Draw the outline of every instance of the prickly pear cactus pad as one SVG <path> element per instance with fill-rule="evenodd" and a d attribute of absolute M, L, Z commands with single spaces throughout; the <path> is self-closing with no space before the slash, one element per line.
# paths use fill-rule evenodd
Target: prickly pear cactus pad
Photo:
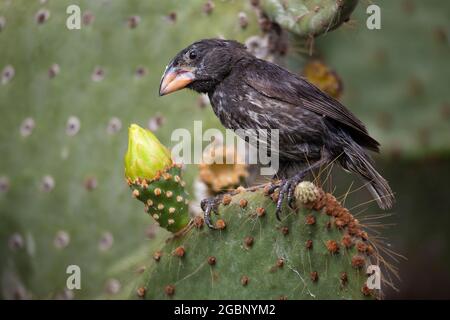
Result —
<path fill-rule="evenodd" d="M 308 181 L 300 182 L 295 189 L 296 211 L 284 207 L 282 222 L 276 219 L 275 209 L 278 193 L 268 194 L 269 186 L 256 186 L 247 190 L 241 187 L 222 197 L 215 221 L 215 230 L 206 228 L 202 214 L 189 218 L 188 197 L 180 166 L 173 165 L 168 151 L 151 132 L 133 124 L 129 128 L 128 149 L 125 156 L 125 175 L 133 197 L 144 203 L 145 210 L 159 225 L 172 233 L 165 246 L 153 253 L 153 260 L 139 280 L 132 297 L 155 299 L 169 298 L 190 299 L 269 299 L 273 298 L 310 299 L 358 299 L 377 296 L 367 286 L 366 268 L 376 251 L 358 221 L 331 194 L 327 194 Z"/>
<path fill-rule="evenodd" d="M 294 211 L 284 208 L 282 222 L 277 221 L 274 214 L 275 206 L 273 199 L 265 194 L 264 190 L 253 191 L 242 191 L 234 196 L 225 196 L 219 208 L 219 215 L 215 217 L 216 230 L 212 230 L 204 226 L 202 217 L 196 217 L 183 234 L 169 239 L 165 245 L 153 253 L 154 262 L 140 278 L 131 297 L 149 299 L 362 299 L 373 298 L 378 295 L 366 286 L 367 279 L 366 268 L 377 253 L 356 219 L 330 194 L 326 194 L 309 182 L 301 182 L 295 191 L 299 209 Z"/>
<path fill-rule="evenodd" d="M 359 1 L 357 0 L 262 0 L 262 6 L 266 14 L 275 21 L 282 27 L 290 31 L 303 38 L 314 37 L 323 34 L 340 26 L 343 22 L 347 20 Z"/>

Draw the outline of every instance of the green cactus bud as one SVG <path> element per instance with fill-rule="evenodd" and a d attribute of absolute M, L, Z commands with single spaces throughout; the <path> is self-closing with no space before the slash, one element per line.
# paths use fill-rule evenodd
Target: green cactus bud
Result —
<path fill-rule="evenodd" d="M 142 128 L 135 124 L 132 124 L 129 129 L 129 143 L 127 152 L 125 156 L 125 174 L 132 191 L 132 196 L 143 202 L 145 206 L 145 210 L 158 222 L 160 226 L 171 232 L 175 233 L 183 229 L 190 222 L 188 207 L 188 195 L 185 189 L 185 183 L 181 177 L 181 167 L 172 163 L 169 150 L 163 145 L 159 141 L 150 131 Z"/>
<path fill-rule="evenodd" d="M 172 162 L 169 150 L 159 142 L 159 140 L 148 130 L 142 128 L 135 124 L 132 124 L 129 129 L 129 134 L 128 149 L 125 158 L 125 176 L 129 179 L 133 181 L 139 178 L 152 180 L 156 177 L 158 173 L 166 169 L 172 165 Z"/>

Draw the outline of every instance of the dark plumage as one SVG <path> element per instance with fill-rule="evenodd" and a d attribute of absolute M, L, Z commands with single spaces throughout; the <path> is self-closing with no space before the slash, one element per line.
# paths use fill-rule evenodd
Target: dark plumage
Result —
<path fill-rule="evenodd" d="M 280 167 L 278 174 L 283 179 L 279 186 L 281 194 L 279 206 L 286 192 L 290 199 L 295 184 L 303 178 L 308 170 L 335 160 L 346 170 L 356 173 L 367 185 L 380 207 L 386 209 L 392 206 L 394 199 L 387 181 L 374 169 L 372 160 L 366 150 L 379 151 L 379 143 L 369 135 L 363 123 L 339 102 L 326 94 L 306 80 L 272 63 L 258 59 L 246 51 L 245 47 L 238 42 L 214 39 L 198 41 L 180 52 L 170 63 L 162 80 L 160 91 L 162 95 L 187 87 L 196 91 L 208 94 L 214 111 L 226 128 L 233 129 L 279 129 L 280 138 L 279 145 Z"/>

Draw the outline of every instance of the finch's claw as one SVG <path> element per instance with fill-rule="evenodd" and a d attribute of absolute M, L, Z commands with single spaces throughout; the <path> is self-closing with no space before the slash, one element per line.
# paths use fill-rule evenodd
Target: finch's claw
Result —
<path fill-rule="evenodd" d="M 212 224 L 211 219 L 211 212 L 217 213 L 218 203 L 220 198 L 216 197 L 212 198 L 203 199 L 200 204 L 201 209 L 204 211 L 204 219 L 205 223 L 209 228 L 214 229 L 218 229 Z"/>
<path fill-rule="evenodd" d="M 280 213 L 282 208 L 282 203 L 287 196 L 287 201 L 288 205 L 291 209 L 295 209 L 295 205 L 294 200 L 295 200 L 294 193 L 296 187 L 299 182 L 303 180 L 305 174 L 302 172 L 289 179 L 282 180 L 279 185 L 277 183 L 275 188 L 280 188 L 276 208 L 276 216 L 279 221 L 281 221 L 280 217 Z M 274 186 L 272 184 L 271 188 Z"/>
<path fill-rule="evenodd" d="M 278 196 L 276 207 L 276 214 L 277 220 L 281 221 L 280 217 L 280 213 L 282 208 L 282 205 L 286 192 L 288 192 L 289 186 L 289 180 L 283 180 L 280 185 L 280 190 Z"/>
<path fill-rule="evenodd" d="M 267 195 L 272 195 L 275 191 L 277 189 L 281 187 L 281 183 L 283 182 L 272 182 L 268 190 L 267 191 Z"/>
<path fill-rule="evenodd" d="M 292 184 L 289 189 L 287 199 L 288 205 L 291 209 L 295 209 L 295 204 L 294 199 L 295 201 L 294 193 L 296 186 L 296 184 Z"/>

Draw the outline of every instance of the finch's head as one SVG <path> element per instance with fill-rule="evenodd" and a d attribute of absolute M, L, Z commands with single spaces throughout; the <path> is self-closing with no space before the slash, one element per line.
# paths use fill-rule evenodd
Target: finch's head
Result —
<path fill-rule="evenodd" d="M 205 39 L 192 44 L 178 53 L 168 65 L 161 80 L 159 94 L 162 96 L 187 87 L 198 92 L 206 93 L 214 90 L 215 86 L 228 75 L 236 62 L 241 58 L 247 54 L 245 46 L 235 41 L 215 39 Z"/>

